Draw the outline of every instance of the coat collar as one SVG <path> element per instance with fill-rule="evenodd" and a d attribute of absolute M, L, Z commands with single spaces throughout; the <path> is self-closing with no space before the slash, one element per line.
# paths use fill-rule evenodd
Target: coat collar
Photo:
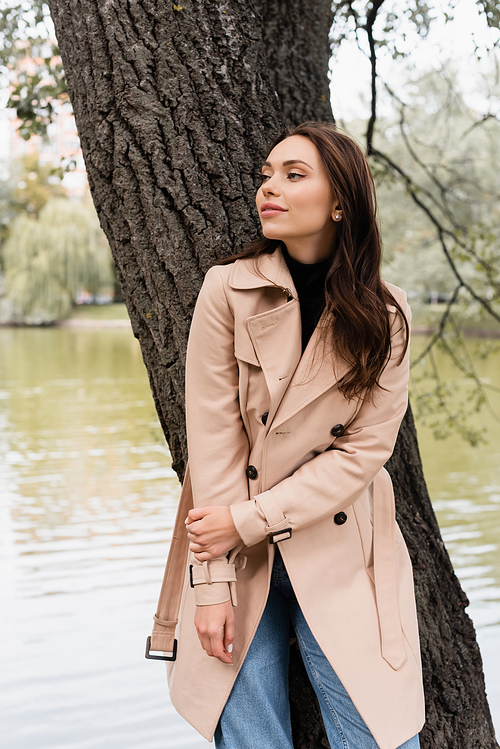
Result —
<path fill-rule="evenodd" d="M 302 354 L 300 309 L 296 289 L 280 248 L 272 254 L 265 254 L 254 260 L 237 261 L 234 265 L 229 280 L 229 285 L 236 290 L 246 290 L 277 286 L 293 298 L 289 301 L 284 300 L 277 308 L 246 318 L 246 327 L 259 363 L 263 371 L 271 398 L 268 423 L 275 427 L 281 424 L 333 386 L 346 373 L 348 366 L 334 355 L 327 337 L 325 344 L 321 339 L 321 327 L 326 322 L 324 314 Z"/>
<path fill-rule="evenodd" d="M 298 296 L 289 270 L 279 246 L 272 254 L 264 254 L 254 259 L 249 259 L 235 262 L 231 271 L 229 282 L 230 287 L 234 289 L 255 289 L 268 286 L 273 286 L 289 292 L 296 300 Z"/>

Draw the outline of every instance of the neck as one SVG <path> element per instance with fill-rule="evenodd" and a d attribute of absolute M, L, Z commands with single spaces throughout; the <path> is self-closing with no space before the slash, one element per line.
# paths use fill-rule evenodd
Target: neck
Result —
<path fill-rule="evenodd" d="M 288 253 L 292 259 L 303 264 L 315 264 L 325 260 L 333 254 L 331 248 L 321 251 L 316 248 L 311 248 L 300 246 L 295 246 L 291 243 L 286 242 L 285 246 Z"/>
<path fill-rule="evenodd" d="M 331 220 L 331 225 L 327 227 L 329 231 L 323 231 L 321 236 L 310 237 L 299 237 L 287 238 L 286 241 L 282 240 L 290 256 L 295 260 L 304 264 L 314 264 L 322 261 L 333 255 L 333 250 L 335 243 L 337 225 Z"/>

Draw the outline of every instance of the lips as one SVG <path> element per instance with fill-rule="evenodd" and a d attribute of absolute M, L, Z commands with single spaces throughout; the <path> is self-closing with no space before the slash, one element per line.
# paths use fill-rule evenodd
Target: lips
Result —
<path fill-rule="evenodd" d="M 268 203 L 264 203 L 260 208 L 261 215 L 266 216 L 277 215 L 286 212 L 287 209 L 282 208 L 276 204 Z"/>

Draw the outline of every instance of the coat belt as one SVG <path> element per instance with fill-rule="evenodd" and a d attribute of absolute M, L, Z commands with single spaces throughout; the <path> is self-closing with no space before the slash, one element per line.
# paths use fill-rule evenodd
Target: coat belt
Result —
<path fill-rule="evenodd" d="M 395 558 L 395 508 L 393 488 L 391 479 L 386 469 L 380 469 L 373 482 L 373 551 L 376 598 L 381 636 L 381 649 L 383 657 L 395 671 L 402 666 L 406 659 L 406 654 L 399 610 Z M 189 547 L 184 521 L 193 504 L 190 474 L 188 465 L 183 485 L 168 557 L 151 637 L 151 650 L 172 653 L 175 647 L 175 635 L 185 576 Z"/>
<path fill-rule="evenodd" d="M 193 501 L 190 474 L 188 463 L 182 489 L 169 552 L 166 565 L 151 637 L 151 650 L 167 653 L 175 653 L 175 633 L 181 601 L 189 548 L 189 543 L 184 522 L 189 510 L 193 508 Z"/>
<path fill-rule="evenodd" d="M 395 543 L 395 534 L 396 524 L 394 495 L 392 481 L 386 469 L 382 468 L 376 476 L 373 482 L 373 552 L 376 598 L 381 636 L 381 649 L 383 657 L 395 671 L 402 666 L 406 659 L 406 653 L 400 617 L 396 572 Z"/>

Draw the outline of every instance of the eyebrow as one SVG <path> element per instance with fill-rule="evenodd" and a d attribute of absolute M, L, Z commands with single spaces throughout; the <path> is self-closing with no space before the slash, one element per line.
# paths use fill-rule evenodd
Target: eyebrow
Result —
<path fill-rule="evenodd" d="M 304 161 L 297 159 L 290 159 L 290 160 L 283 161 L 282 166 L 288 166 L 294 164 L 300 163 L 304 164 L 310 168 L 311 169 L 313 168 L 312 167 Z M 268 161 L 264 162 L 263 167 L 272 167 L 271 162 Z"/>

